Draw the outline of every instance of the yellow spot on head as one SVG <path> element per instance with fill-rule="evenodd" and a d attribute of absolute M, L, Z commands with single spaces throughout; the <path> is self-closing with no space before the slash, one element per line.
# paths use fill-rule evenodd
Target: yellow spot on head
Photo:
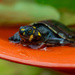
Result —
<path fill-rule="evenodd" d="M 22 31 L 26 30 L 22 28 L 21 31 Z"/>
<path fill-rule="evenodd" d="M 33 30 L 33 33 L 35 33 L 35 30 Z"/>
<path fill-rule="evenodd" d="M 38 32 L 38 35 L 41 36 L 40 32 Z"/>
<path fill-rule="evenodd" d="M 34 29 L 37 29 L 35 28 L 37 27 L 33 26 Z"/>
<path fill-rule="evenodd" d="M 29 41 L 31 42 L 32 38 L 33 40 L 33 35 L 30 35 Z"/>
<path fill-rule="evenodd" d="M 23 32 L 23 35 L 25 35 L 25 32 Z"/>

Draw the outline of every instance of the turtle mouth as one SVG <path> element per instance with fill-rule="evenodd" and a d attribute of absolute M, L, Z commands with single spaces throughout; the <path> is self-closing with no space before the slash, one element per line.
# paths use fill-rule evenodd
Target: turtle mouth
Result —
<path fill-rule="evenodd" d="M 29 36 L 25 36 L 21 35 L 20 36 L 23 41 L 28 41 L 29 40 Z"/>

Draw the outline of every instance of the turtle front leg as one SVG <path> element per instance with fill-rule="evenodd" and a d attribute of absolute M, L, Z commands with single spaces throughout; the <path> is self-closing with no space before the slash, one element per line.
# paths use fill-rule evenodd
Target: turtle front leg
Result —
<path fill-rule="evenodd" d="M 14 43 L 20 43 L 21 41 L 21 39 L 19 35 L 19 32 L 15 33 L 12 37 L 9 37 L 9 41 L 13 42 Z"/>

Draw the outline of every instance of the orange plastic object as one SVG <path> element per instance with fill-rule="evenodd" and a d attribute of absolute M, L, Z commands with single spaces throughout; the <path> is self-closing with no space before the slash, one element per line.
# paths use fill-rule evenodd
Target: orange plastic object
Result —
<path fill-rule="evenodd" d="M 14 34 L 14 33 L 18 31 L 18 28 L 11 28 L 13 29 L 9 28 L 0 28 L 0 57 L 4 59 L 19 63 L 24 64 L 32 65 L 46 68 L 52 68 L 59 71 L 68 73 L 75 74 L 75 47 L 66 47 L 68 46 L 60 47 L 48 47 L 45 49 L 39 49 L 35 50 L 37 49 L 32 49 L 28 47 L 25 47 L 20 44 L 15 44 L 8 41 L 8 38 Z"/>

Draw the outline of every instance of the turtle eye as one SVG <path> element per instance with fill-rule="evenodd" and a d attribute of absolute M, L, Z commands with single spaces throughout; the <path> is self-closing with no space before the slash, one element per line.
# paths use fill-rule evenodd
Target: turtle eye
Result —
<path fill-rule="evenodd" d="M 32 29 L 28 29 L 28 33 L 31 33 L 32 31 Z"/>
<path fill-rule="evenodd" d="M 33 30 L 32 29 L 28 29 L 27 32 L 28 34 L 32 34 L 33 32 Z"/>

